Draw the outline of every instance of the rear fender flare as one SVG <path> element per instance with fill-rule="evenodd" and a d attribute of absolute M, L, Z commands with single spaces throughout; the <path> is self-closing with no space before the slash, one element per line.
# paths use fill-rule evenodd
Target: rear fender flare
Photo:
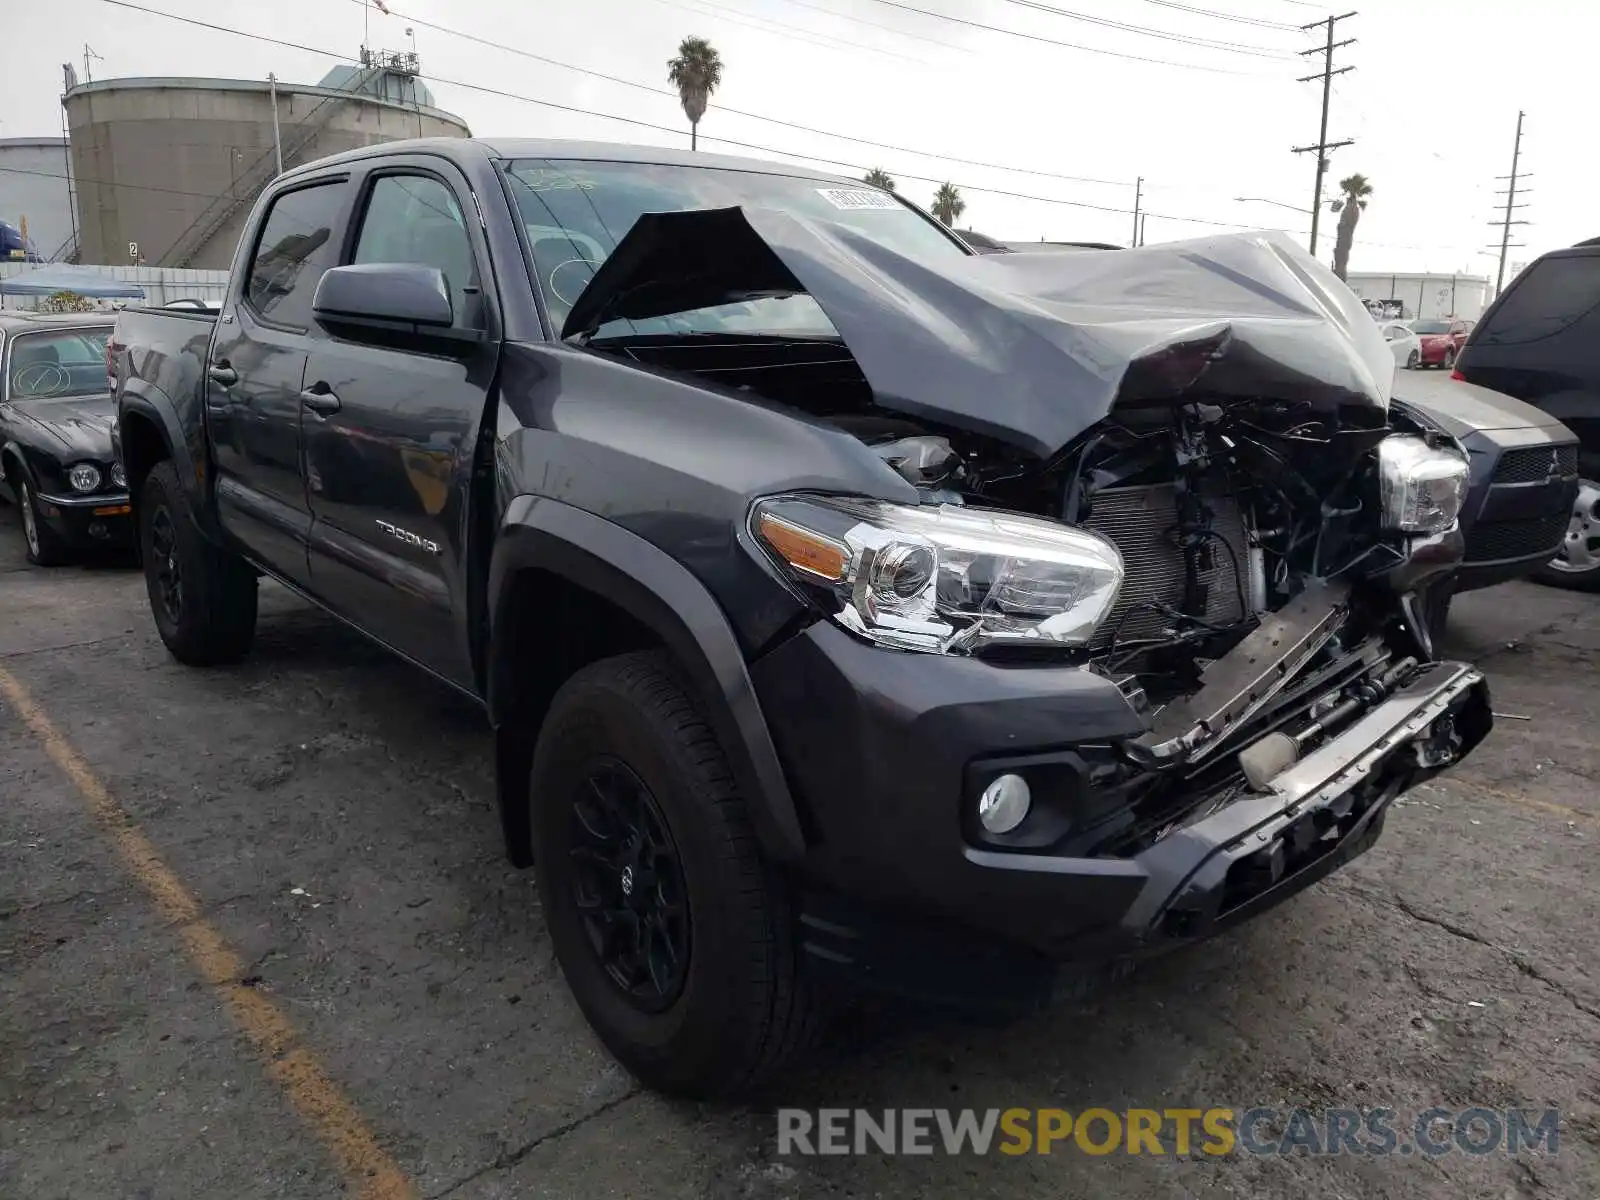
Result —
<path fill-rule="evenodd" d="M 794 862 L 805 852 L 805 839 L 795 804 L 734 632 L 711 594 L 684 566 L 648 541 L 610 521 L 557 501 L 520 495 L 508 506 L 495 543 L 488 586 L 490 637 L 485 691 L 490 717 L 496 731 L 497 791 L 507 847 L 514 861 L 524 862 L 529 841 L 526 794 L 531 750 L 515 729 L 516 639 L 506 633 L 514 621 L 539 621 L 539 614 L 513 612 L 514 580 L 519 572 L 532 569 L 555 574 L 617 605 L 660 639 L 687 675 L 728 758 L 734 777 L 747 801 L 754 830 L 769 858 Z"/>
<path fill-rule="evenodd" d="M 189 495 L 191 509 L 204 534 L 219 541 L 222 534 L 207 499 L 206 457 L 202 451 L 198 459 L 184 432 L 171 401 L 160 393 L 129 394 L 125 391 L 118 404 L 117 423 L 117 448 L 130 481 L 130 502 L 137 511 L 139 491 L 131 482 L 147 474 L 152 463 L 130 461 L 130 449 L 134 442 L 129 436 L 130 421 L 143 421 L 158 430 L 167 458 L 171 460 Z M 197 429 L 196 434 L 203 437 L 203 430 Z"/>

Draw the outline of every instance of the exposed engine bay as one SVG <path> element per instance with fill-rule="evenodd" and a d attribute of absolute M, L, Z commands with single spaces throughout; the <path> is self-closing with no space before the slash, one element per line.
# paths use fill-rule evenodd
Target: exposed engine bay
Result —
<path fill-rule="evenodd" d="M 675 264 L 698 235 L 738 243 L 758 266 L 764 295 L 811 294 L 838 330 L 837 338 L 707 332 L 610 338 L 595 347 L 786 406 L 854 435 L 918 492 L 915 511 L 823 497 L 758 505 L 758 534 L 801 584 L 828 584 L 842 624 L 884 646 L 1010 659 L 1040 654 L 1076 662 L 1110 680 L 1148 723 L 1145 735 L 1107 750 L 1096 792 L 1104 811 L 1037 849 L 1076 854 L 1136 854 L 1244 795 L 1336 788 L 1344 834 L 1403 788 L 1454 761 L 1487 732 L 1487 706 L 1463 728 L 1453 715 L 1465 690 L 1483 684 L 1472 670 L 1414 702 L 1372 756 L 1317 756 L 1344 732 L 1378 721 L 1391 697 L 1416 694 L 1438 666 L 1418 596 L 1461 559 L 1455 517 L 1467 470 L 1458 448 L 1388 411 L 1393 362 L 1362 305 L 1318 264 L 1267 236 L 1219 238 L 1119 254 L 1111 266 L 1087 256 L 997 255 L 959 262 L 938 277 L 856 239 L 769 213 L 730 211 L 645 216 L 596 278 L 589 306 L 568 324 L 586 338 L 603 319 L 650 316 L 745 294 L 713 272 L 685 288 L 655 288 L 638 280 Z M 1013 578 L 1004 549 L 985 558 L 971 546 L 1014 546 L 1046 565 Z M 856 256 L 895 288 L 867 290 L 849 269 Z M 1074 593 L 1064 581 L 1078 568 L 1113 584 Z M 1047 520 L 1050 531 L 1008 529 L 1008 513 Z M 1076 537 L 1081 559 L 1039 545 Z"/>
<path fill-rule="evenodd" d="M 1375 708 L 1420 671 L 1432 656 L 1431 642 L 1402 597 L 1430 573 L 1448 569 L 1459 553 L 1448 538 L 1414 538 L 1382 527 L 1377 446 L 1399 430 L 1369 411 L 1320 412 L 1287 401 L 1165 397 L 1126 403 L 1043 462 L 980 435 L 882 412 L 842 345 L 756 340 L 733 344 L 633 344 L 625 352 L 658 365 L 670 365 L 804 408 L 862 440 L 929 504 L 1033 514 L 1097 532 L 1117 547 L 1125 571 L 1116 605 L 1076 658 L 1112 680 L 1150 720 L 1149 733 L 1123 748 L 1101 822 L 1077 832 L 1059 852 L 1132 854 L 1246 795 L 1267 790 L 1273 779 Z M 1384 793 L 1450 764 L 1483 734 L 1445 717 L 1388 770 L 1350 790 L 1346 812 L 1353 821 Z M 1014 647 L 996 655 L 1033 653 Z"/>

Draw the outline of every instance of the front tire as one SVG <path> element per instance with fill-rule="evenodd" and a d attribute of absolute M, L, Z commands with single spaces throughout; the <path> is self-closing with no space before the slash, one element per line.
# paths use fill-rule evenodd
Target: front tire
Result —
<path fill-rule="evenodd" d="M 1531 578 L 1544 584 L 1568 590 L 1591 592 L 1600 591 L 1600 482 L 1582 477 L 1566 536 L 1555 558 L 1531 572 Z"/>
<path fill-rule="evenodd" d="M 141 561 L 157 629 L 170 654 L 188 666 L 208 666 L 236 661 L 247 653 L 253 640 L 257 616 L 257 578 L 247 562 L 206 540 L 195 521 L 188 496 L 172 462 L 163 460 L 153 468 L 143 484 L 139 510 L 139 544 Z"/>
<path fill-rule="evenodd" d="M 59 566 L 69 562 L 70 556 L 68 545 L 45 520 L 39 511 L 37 499 L 27 478 L 18 476 L 16 493 L 23 528 L 27 559 L 32 564 L 43 567 Z"/>
<path fill-rule="evenodd" d="M 746 809 L 715 736 L 664 655 L 641 652 L 603 660 L 578 671 L 561 689 L 548 712 L 535 750 L 530 791 L 537 881 L 555 952 L 579 1006 L 607 1048 L 634 1075 L 658 1091 L 697 1098 L 737 1094 L 771 1076 L 807 1045 L 816 1027 L 816 1007 L 801 972 L 791 904 L 783 883 L 760 858 Z"/>

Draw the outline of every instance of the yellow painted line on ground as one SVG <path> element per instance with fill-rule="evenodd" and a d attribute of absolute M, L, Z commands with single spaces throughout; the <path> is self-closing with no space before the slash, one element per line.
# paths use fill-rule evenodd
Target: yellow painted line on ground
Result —
<path fill-rule="evenodd" d="M 412 1182 L 381 1147 L 360 1113 L 300 1039 L 283 1011 L 257 989 L 243 985 L 244 963 L 203 915 L 197 901 L 91 769 L 13 675 L 0 666 L 0 692 L 39 741 L 51 760 L 69 777 L 111 837 L 130 874 L 142 886 L 163 916 L 175 925 L 193 965 L 221 997 L 235 1023 L 251 1042 L 269 1077 L 284 1091 L 295 1109 L 334 1158 L 354 1193 L 368 1200 L 413 1200 L 417 1193 Z"/>

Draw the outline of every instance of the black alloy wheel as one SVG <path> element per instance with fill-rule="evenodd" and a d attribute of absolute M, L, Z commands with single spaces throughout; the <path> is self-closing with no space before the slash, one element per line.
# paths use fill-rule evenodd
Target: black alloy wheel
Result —
<path fill-rule="evenodd" d="M 567 852 L 574 866 L 570 876 L 573 900 L 598 963 L 624 996 L 643 1012 L 660 1012 L 670 1006 L 682 991 L 691 954 L 691 922 L 680 857 L 659 805 L 644 782 L 626 765 L 615 759 L 598 759 L 591 765 L 572 801 Z"/>
<path fill-rule="evenodd" d="M 176 532 L 170 507 L 162 503 L 151 512 L 149 520 L 149 557 L 147 569 L 152 599 L 159 605 L 161 616 L 174 627 L 181 624 L 183 613 L 183 575 L 176 542 Z"/>

